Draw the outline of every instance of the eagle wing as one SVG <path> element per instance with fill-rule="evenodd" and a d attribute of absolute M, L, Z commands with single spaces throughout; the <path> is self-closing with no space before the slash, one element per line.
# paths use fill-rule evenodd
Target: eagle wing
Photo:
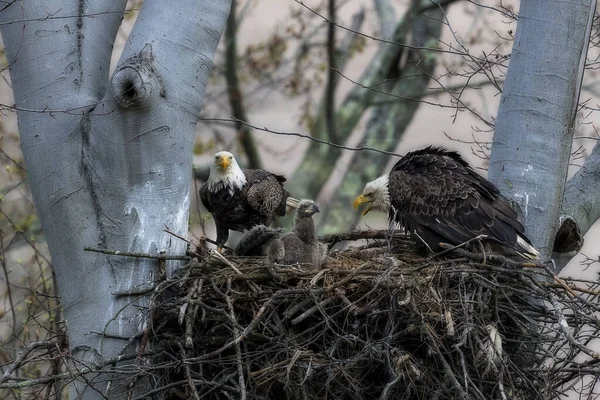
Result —
<path fill-rule="evenodd" d="M 460 244 L 481 234 L 488 235 L 490 239 L 513 247 L 517 241 L 517 233 L 523 233 L 524 227 L 518 222 L 516 213 L 500 195 L 496 187 L 478 174 L 456 153 L 442 151 L 435 148 L 429 148 L 416 152 L 410 153 L 397 163 L 390 174 L 389 186 L 391 203 L 393 208 L 390 212 L 390 219 L 394 218 L 394 209 L 396 210 L 395 220 L 400 223 L 409 231 L 432 233 L 435 239 L 440 239 L 453 244 Z"/>
<path fill-rule="evenodd" d="M 262 215 L 274 217 L 277 215 L 281 216 L 285 215 L 286 207 L 286 200 L 289 194 L 283 187 L 283 183 L 286 179 L 282 176 L 273 174 L 267 171 L 258 169 L 252 170 L 244 170 L 247 180 L 248 187 L 246 197 L 248 204 L 255 210 Z"/>
<path fill-rule="evenodd" d="M 206 183 L 202 184 L 199 190 L 199 196 L 202 203 L 206 209 L 210 212 L 212 212 L 212 208 L 208 200 L 208 184 L 205 182 Z"/>

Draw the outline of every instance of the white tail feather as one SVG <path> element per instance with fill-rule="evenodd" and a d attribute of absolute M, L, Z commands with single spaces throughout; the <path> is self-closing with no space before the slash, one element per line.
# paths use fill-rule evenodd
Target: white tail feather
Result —
<path fill-rule="evenodd" d="M 290 197 L 289 196 L 286 200 L 286 206 L 287 210 L 285 211 L 289 212 L 292 210 L 293 210 L 297 209 L 300 202 L 300 200 Z"/>
<path fill-rule="evenodd" d="M 523 250 L 522 252 L 518 252 L 521 256 L 527 259 L 536 260 L 540 259 L 540 253 L 530 244 L 524 239 L 521 236 L 517 235 L 517 243 L 519 247 Z"/>

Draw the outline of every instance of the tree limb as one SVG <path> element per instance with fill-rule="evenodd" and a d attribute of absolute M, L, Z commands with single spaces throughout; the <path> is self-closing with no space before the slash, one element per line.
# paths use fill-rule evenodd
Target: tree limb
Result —
<path fill-rule="evenodd" d="M 390 0 L 374 0 L 374 4 L 378 19 L 381 31 L 381 36 L 385 38 L 390 36 L 393 32 L 394 27 L 396 23 L 396 15 L 394 7 Z"/>
<path fill-rule="evenodd" d="M 382 89 L 395 93 L 401 93 L 407 99 L 398 99 L 394 102 L 374 107 L 364 135 L 360 143 L 361 147 L 375 147 L 389 151 L 394 150 L 419 107 L 419 100 L 427 90 L 431 75 L 435 69 L 437 57 L 429 51 L 402 49 L 409 54 L 397 56 L 405 62 L 391 66 Z M 388 162 L 388 158 L 376 153 L 368 152 L 357 152 L 341 180 L 340 187 L 335 191 L 332 199 L 328 201 L 328 206 L 324 211 L 319 223 L 319 228 L 324 234 L 348 229 L 360 219 L 359 212 L 348 216 L 353 199 L 362 192 L 365 183 L 377 177 Z M 410 31 L 415 44 L 429 44 L 433 47 L 442 30 L 441 13 L 439 9 L 432 9 L 418 18 Z"/>
<path fill-rule="evenodd" d="M 244 121 L 248 120 L 244 105 L 242 92 L 240 86 L 238 72 L 237 35 L 237 31 L 238 23 L 236 19 L 237 0 L 233 0 L 231 4 L 231 9 L 224 34 L 225 44 L 225 74 L 229 101 L 231 108 L 233 117 L 238 120 Z M 252 131 L 249 126 L 237 122 L 235 125 L 238 132 L 238 138 L 247 157 L 249 168 L 261 168 L 261 162 L 258 150 L 252 136 Z"/>
<path fill-rule="evenodd" d="M 590 155 L 584 164 L 576 174 L 567 182 L 565 192 L 562 208 L 562 222 L 567 216 L 574 219 L 581 234 L 583 236 L 600 217 L 600 201 L 598 201 L 598 193 L 600 193 L 600 142 L 594 146 Z"/>
<path fill-rule="evenodd" d="M 302 163 L 290 179 L 290 185 L 298 189 L 294 194 L 300 198 L 315 198 L 318 192 L 330 176 L 341 153 L 339 149 L 332 149 L 328 146 L 324 146 L 317 143 L 312 143 L 307 150 Z M 404 47 L 396 44 L 405 41 L 408 33 L 412 26 L 415 16 L 413 12 L 407 12 L 401 21 L 397 24 L 391 39 L 393 43 L 382 43 L 364 70 L 359 81 L 365 86 L 371 86 L 378 85 L 386 79 L 389 69 L 398 59 L 400 52 Z M 354 87 L 349 93 L 338 108 L 336 115 L 338 140 L 342 141 L 347 139 L 374 97 L 375 93 L 360 87 Z M 325 131 L 318 122 L 312 129 L 312 133 L 315 138 L 325 138 Z M 419 0 L 411 0 L 411 10 L 419 4 Z"/>
<path fill-rule="evenodd" d="M 337 142 L 337 133 L 335 113 L 336 68 L 336 41 L 335 39 L 336 19 L 335 0 L 328 0 L 328 11 L 330 22 L 328 27 L 327 48 L 328 67 L 325 97 L 325 116 L 328 136 L 330 141 Z"/>

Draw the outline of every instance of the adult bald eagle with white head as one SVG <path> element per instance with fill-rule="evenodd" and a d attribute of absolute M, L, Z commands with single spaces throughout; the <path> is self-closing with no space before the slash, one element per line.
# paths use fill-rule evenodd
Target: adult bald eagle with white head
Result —
<path fill-rule="evenodd" d="M 208 179 L 201 187 L 199 191 L 201 202 L 212 215 L 215 222 L 217 234 L 216 242 L 218 250 L 222 249 L 229 236 L 229 230 L 242 231 L 250 229 L 257 225 L 270 225 L 279 216 L 284 216 L 288 208 L 293 209 L 297 208 L 298 200 L 290 197 L 288 192 L 282 187 L 287 178 L 262 169 L 241 169 L 232 153 L 225 151 L 219 151 L 213 158 Z"/>
<path fill-rule="evenodd" d="M 362 212 L 365 216 L 371 209 L 387 212 L 390 223 L 399 223 L 411 236 L 415 233 L 433 252 L 441 250 L 440 242 L 458 245 L 481 235 L 486 235 L 489 244 L 498 245 L 509 254 L 515 254 L 530 259 L 539 259 L 539 253 L 524 234 L 524 228 L 517 218 L 517 214 L 493 184 L 474 171 L 458 153 L 439 147 L 430 146 L 423 149 L 410 152 L 395 164 L 390 173 L 366 184 L 362 194 L 355 199 L 354 204 L 355 210 L 362 204 L 367 204 L 367 208 Z"/>

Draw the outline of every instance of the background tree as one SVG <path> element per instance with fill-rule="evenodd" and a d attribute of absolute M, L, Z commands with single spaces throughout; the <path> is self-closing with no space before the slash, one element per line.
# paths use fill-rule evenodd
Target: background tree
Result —
<path fill-rule="evenodd" d="M 186 243 L 164 232 L 165 226 L 183 237 L 187 234 L 194 130 L 197 121 L 214 54 L 229 13 L 229 2 L 220 0 L 184 1 L 173 7 L 164 7 L 163 1 L 145 1 L 114 74 L 108 79 L 110 57 L 126 3 L 63 1 L 59 4 L 42 1 L 5 2 L 0 10 L 0 26 L 9 64 L 27 176 L 51 255 L 68 332 L 69 346 L 75 367 L 88 372 L 108 363 L 119 369 L 120 358 L 137 354 L 136 346 L 146 326 L 146 314 L 140 311 L 159 271 L 157 259 L 115 259 L 105 254 L 84 251 L 85 247 L 176 256 L 185 254 Z M 104 374 L 104 376 L 82 375 L 71 391 L 71 398 L 115 398 L 128 389 L 119 384 L 123 376 Z"/>

